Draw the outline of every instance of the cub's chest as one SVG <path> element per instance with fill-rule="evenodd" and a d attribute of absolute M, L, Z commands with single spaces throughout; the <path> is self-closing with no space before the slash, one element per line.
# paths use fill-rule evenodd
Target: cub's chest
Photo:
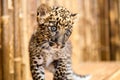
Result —
<path fill-rule="evenodd" d="M 50 66 L 48 65 L 53 62 L 55 60 L 60 59 L 58 58 L 63 58 L 69 56 L 70 56 L 70 50 L 67 44 L 63 47 L 65 48 L 55 48 L 48 45 L 50 44 L 46 43 L 44 44 L 40 47 L 44 47 L 45 48 L 41 48 L 40 53 L 40 55 L 42 55 L 44 59 L 46 66 Z"/>
<path fill-rule="evenodd" d="M 53 62 L 53 61 L 58 59 L 62 57 L 63 57 L 62 49 L 58 49 L 50 47 L 46 48 L 48 49 L 42 49 L 41 52 L 42 56 L 43 55 L 45 62 L 46 66 L 50 66 L 48 65 Z"/>

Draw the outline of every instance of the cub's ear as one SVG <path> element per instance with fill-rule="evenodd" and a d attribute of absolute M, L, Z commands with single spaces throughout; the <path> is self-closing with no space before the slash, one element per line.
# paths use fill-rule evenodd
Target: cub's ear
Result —
<path fill-rule="evenodd" d="M 77 13 L 73 14 L 71 14 L 71 16 L 74 22 L 78 20 L 79 20 L 79 14 Z"/>
<path fill-rule="evenodd" d="M 37 16 L 44 16 L 49 12 L 51 11 L 51 7 L 46 4 L 41 4 L 37 9 Z"/>
<path fill-rule="evenodd" d="M 71 17 L 75 17 L 77 14 L 76 12 L 75 14 L 71 14 Z"/>

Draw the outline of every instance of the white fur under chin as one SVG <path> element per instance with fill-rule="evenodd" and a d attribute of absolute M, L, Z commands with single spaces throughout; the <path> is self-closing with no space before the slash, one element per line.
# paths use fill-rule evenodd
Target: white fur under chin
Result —
<path fill-rule="evenodd" d="M 73 76 L 74 80 L 90 80 L 91 79 L 91 75 L 87 75 L 86 77 L 82 77 L 75 75 Z"/>

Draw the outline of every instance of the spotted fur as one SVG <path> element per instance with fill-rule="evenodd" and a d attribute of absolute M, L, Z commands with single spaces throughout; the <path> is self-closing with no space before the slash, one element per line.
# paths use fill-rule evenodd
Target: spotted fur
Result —
<path fill-rule="evenodd" d="M 74 21 L 76 14 L 72 14 L 70 11 L 63 7 L 54 7 L 52 8 L 44 4 L 41 4 L 39 8 L 38 6 L 37 13 L 37 19 L 38 27 L 35 32 L 34 32 L 32 36 L 29 44 L 30 62 L 30 66 L 33 79 L 34 80 L 45 80 L 45 74 L 44 70 L 47 69 L 53 73 L 54 75 L 54 76 L 53 80 L 77 80 L 86 79 L 87 76 L 79 76 L 73 73 L 71 66 L 71 53 L 72 51 L 70 42 L 68 40 L 72 32 L 72 28 L 74 23 Z"/>

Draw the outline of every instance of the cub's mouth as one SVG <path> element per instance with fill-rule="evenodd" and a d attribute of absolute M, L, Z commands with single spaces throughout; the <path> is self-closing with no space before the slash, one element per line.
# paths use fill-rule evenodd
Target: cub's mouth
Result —
<path fill-rule="evenodd" d="M 54 48 L 59 48 L 60 49 L 64 47 L 66 45 L 64 44 L 55 42 L 51 41 L 50 40 L 49 45 Z"/>

